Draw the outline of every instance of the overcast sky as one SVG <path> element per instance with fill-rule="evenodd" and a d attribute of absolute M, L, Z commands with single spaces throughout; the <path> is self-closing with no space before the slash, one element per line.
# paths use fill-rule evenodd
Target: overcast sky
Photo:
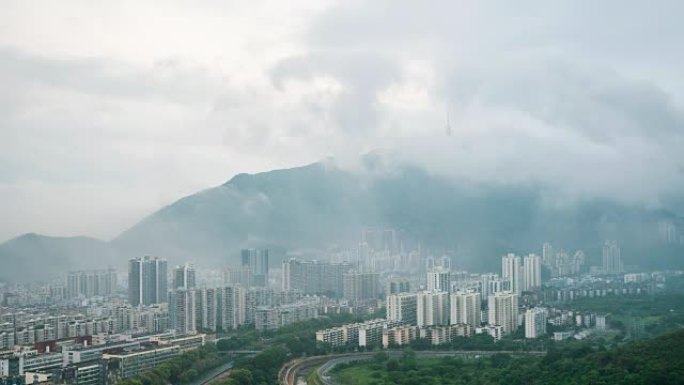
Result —
<path fill-rule="evenodd" d="M 613 197 L 630 203 L 656 205 L 684 191 L 682 182 L 684 166 L 684 77 L 681 68 L 684 61 L 684 1 L 339 1 L 94 1 L 57 1 L 3 0 L 0 17 L 0 241 L 29 231 L 54 235 L 87 235 L 110 239 L 148 213 L 187 194 L 222 183 L 235 174 L 301 165 L 332 155 L 344 160 L 377 148 L 392 149 L 402 160 L 421 163 L 434 172 L 465 180 L 545 183 L 566 197 Z M 445 137 L 446 114 L 450 114 L 452 137 Z"/>

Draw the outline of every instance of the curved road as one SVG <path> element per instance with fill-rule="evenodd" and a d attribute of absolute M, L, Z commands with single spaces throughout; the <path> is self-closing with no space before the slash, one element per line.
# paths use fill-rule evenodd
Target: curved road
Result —
<path fill-rule="evenodd" d="M 280 369 L 278 377 L 280 385 L 296 385 L 300 372 L 321 365 L 317 370 L 320 379 L 327 385 L 333 385 L 335 384 L 327 373 L 338 364 L 372 359 L 377 352 L 365 352 L 363 353 L 351 353 L 311 357 L 296 359 L 287 363 Z M 513 354 L 536 355 L 543 355 L 547 353 L 543 351 L 475 351 L 457 350 L 455 351 L 416 351 L 416 358 L 426 358 L 450 356 L 477 356 L 497 354 Z M 398 357 L 404 352 L 400 350 L 398 351 L 386 351 L 390 357 Z"/>
<path fill-rule="evenodd" d="M 231 361 L 216 368 L 212 370 L 196 380 L 187 385 L 204 385 L 209 383 L 221 375 L 229 371 L 233 368 L 234 363 Z"/>

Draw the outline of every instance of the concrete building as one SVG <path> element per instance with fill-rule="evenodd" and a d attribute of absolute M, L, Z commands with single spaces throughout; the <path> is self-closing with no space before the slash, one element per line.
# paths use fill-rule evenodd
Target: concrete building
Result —
<path fill-rule="evenodd" d="M 599 331 L 604 331 L 608 330 L 609 323 L 608 325 L 609 314 L 597 314 L 596 317 L 596 329 Z"/>
<path fill-rule="evenodd" d="M 180 346 L 173 345 L 164 347 L 145 349 L 147 350 L 134 351 L 117 354 L 104 354 L 103 359 L 118 379 L 123 379 L 132 377 L 141 374 L 158 366 L 162 363 L 180 354 L 181 350 Z"/>
<path fill-rule="evenodd" d="M 116 292 L 117 278 L 116 270 L 112 268 L 107 269 L 74 271 L 68 273 L 66 281 L 66 292 L 67 298 L 73 298 L 82 297 L 89 298 L 95 296 L 108 296 L 112 295 Z"/>
<path fill-rule="evenodd" d="M 360 323 L 346 324 L 338 327 L 316 331 L 316 341 L 329 344 L 334 347 L 347 345 L 347 344 L 355 346 L 364 347 L 379 345 L 383 344 L 385 331 L 392 328 L 399 326 L 402 322 L 379 319 L 375 319 Z"/>
<path fill-rule="evenodd" d="M 416 315 L 417 317 L 416 325 L 420 327 L 448 325 L 449 313 L 449 292 L 427 291 L 417 293 L 416 305 L 417 309 Z"/>
<path fill-rule="evenodd" d="M 462 324 L 466 324 L 471 326 L 474 328 L 480 326 L 481 322 L 480 316 L 481 306 L 481 293 L 474 291 L 458 291 L 450 295 L 450 321 L 451 325 Z"/>
<path fill-rule="evenodd" d="M 608 240 L 604 242 L 602 255 L 603 259 L 603 270 L 605 274 L 618 274 L 623 272 L 623 264 L 621 258 L 621 251 L 616 240 L 608 241 Z"/>
<path fill-rule="evenodd" d="M 183 289 L 191 289 L 195 288 L 196 284 L 196 272 L 194 266 L 191 264 L 186 264 L 184 265 L 176 266 L 173 273 L 173 288 L 176 289 L 182 288 Z"/>
<path fill-rule="evenodd" d="M 525 256 L 523 260 L 523 269 L 524 273 L 523 280 L 523 286 L 522 290 L 527 291 L 536 289 L 540 288 L 542 284 L 541 271 L 541 257 L 534 254 L 530 254 Z"/>
<path fill-rule="evenodd" d="M 542 245 L 542 263 L 546 266 L 550 267 L 555 265 L 555 255 L 553 247 L 550 243 L 547 242 Z"/>
<path fill-rule="evenodd" d="M 129 303 L 134 306 L 141 305 L 148 305 L 152 304 L 163 303 L 167 301 L 167 260 L 157 257 L 146 257 L 134 258 L 129 260 L 128 283 L 128 291 Z"/>
<path fill-rule="evenodd" d="M 267 330 L 276 330 L 281 327 L 297 322 L 318 318 L 318 304 L 314 301 L 299 301 L 301 302 L 290 304 L 285 304 L 277 306 L 266 306 L 258 307 L 255 311 L 255 328 L 262 331 Z"/>
<path fill-rule="evenodd" d="M 253 283 L 254 282 L 253 275 L 249 267 L 240 267 L 236 268 L 223 268 L 223 283 L 227 285 L 238 285 L 242 287 L 247 288 L 255 286 Z"/>
<path fill-rule="evenodd" d="M 239 286 L 224 286 L 216 289 L 217 313 L 217 326 L 220 326 L 222 330 L 227 331 L 236 329 L 245 323 L 246 317 L 245 311 L 246 305 L 246 294 L 244 289 Z"/>
<path fill-rule="evenodd" d="M 525 313 L 525 338 L 533 339 L 542 337 L 546 335 L 546 323 L 547 323 L 545 310 L 541 308 L 534 308 L 528 309 Z"/>
<path fill-rule="evenodd" d="M 316 261 L 302 261 L 292 258 L 283 262 L 283 291 L 298 290 L 305 294 L 322 294 L 334 297 L 342 297 L 344 293 L 343 275 L 353 269 L 353 265 L 345 262 L 339 263 Z"/>
<path fill-rule="evenodd" d="M 183 335 L 196 333 L 198 329 L 198 315 L 202 315 L 201 302 L 201 296 L 198 297 L 196 294 L 202 294 L 193 290 L 188 290 L 180 288 L 169 292 L 169 315 L 171 323 L 171 328 L 178 334 Z M 201 317 L 199 321 L 200 328 L 201 326 Z"/>
<path fill-rule="evenodd" d="M 399 346 L 406 345 L 417 338 L 418 334 L 418 330 L 416 326 L 406 325 L 396 326 L 391 328 L 387 328 L 383 330 L 383 338 L 382 342 L 383 348 L 387 348 L 391 345 L 395 345 Z"/>
<path fill-rule="evenodd" d="M 397 294 L 389 295 L 386 300 L 386 311 L 388 320 L 397 321 L 401 321 L 414 326 L 417 322 L 417 293 L 401 293 Z"/>
<path fill-rule="evenodd" d="M 520 257 L 514 254 L 510 253 L 502 257 L 502 278 L 510 282 L 511 286 L 510 290 L 514 293 L 518 295 L 522 294 L 523 285 L 523 281 L 521 275 L 521 264 Z"/>
<path fill-rule="evenodd" d="M 321 343 L 328 344 L 333 347 L 343 346 L 346 342 L 344 338 L 344 329 L 340 327 L 333 328 L 316 331 L 316 341 Z"/>
<path fill-rule="evenodd" d="M 427 279 L 427 291 L 439 291 L 448 292 L 450 289 L 450 271 L 446 267 L 440 266 L 436 266 L 431 269 L 426 273 Z"/>
<path fill-rule="evenodd" d="M 343 297 L 348 300 L 355 302 L 368 300 L 377 299 L 380 291 L 379 280 L 379 275 L 376 273 L 364 273 L 355 271 L 351 271 L 343 274 Z"/>
<path fill-rule="evenodd" d="M 493 286 L 491 282 L 499 282 L 500 280 L 499 275 L 495 273 L 486 273 L 480 275 L 480 279 L 479 288 L 481 295 L 482 299 L 486 300 L 490 294 L 494 292 L 499 290 L 492 291 L 492 286 Z"/>
<path fill-rule="evenodd" d="M 387 283 L 385 294 L 389 296 L 393 294 L 406 293 L 411 291 L 411 286 L 409 280 L 404 278 L 391 278 Z"/>
<path fill-rule="evenodd" d="M 498 292 L 490 296 L 488 300 L 488 321 L 490 326 L 502 326 L 504 334 L 508 334 L 517 330 L 518 326 L 518 295 L 512 292 Z"/>
<path fill-rule="evenodd" d="M 253 279 L 253 286 L 268 286 L 269 262 L 269 249 L 243 249 L 241 252 L 241 266 L 248 269 L 252 275 Z"/>
<path fill-rule="evenodd" d="M 265 287 L 251 287 L 246 292 L 246 324 L 250 325 L 255 323 L 255 312 L 257 308 L 272 306 L 276 305 L 275 294 L 273 289 Z"/>

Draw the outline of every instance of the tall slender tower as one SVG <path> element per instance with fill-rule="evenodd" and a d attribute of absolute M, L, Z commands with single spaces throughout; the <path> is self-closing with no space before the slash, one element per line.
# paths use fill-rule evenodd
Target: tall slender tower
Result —
<path fill-rule="evenodd" d="M 131 305 L 147 305 L 167 302 L 167 289 L 168 285 L 167 268 L 167 260 L 162 258 L 145 256 L 131 259 L 129 261 L 128 284 L 129 301 Z"/>
<path fill-rule="evenodd" d="M 603 251 L 603 269 L 605 274 L 620 274 L 623 270 L 623 266 L 621 258 L 621 251 L 616 240 L 608 241 L 608 240 L 604 242 Z"/>
<path fill-rule="evenodd" d="M 523 264 L 524 275 L 523 280 L 524 283 L 523 290 L 529 290 L 541 287 L 541 258 L 534 254 L 530 254 L 524 257 Z"/>
<path fill-rule="evenodd" d="M 253 277 L 253 284 L 256 286 L 267 286 L 269 269 L 269 249 L 243 249 L 241 252 L 241 263 L 243 268 L 249 268 L 250 271 Z"/>
<path fill-rule="evenodd" d="M 488 324 L 495 326 L 502 326 L 505 335 L 518 329 L 518 295 L 511 292 L 499 292 L 489 296 L 488 304 Z"/>
<path fill-rule="evenodd" d="M 173 278 L 174 278 L 173 284 L 175 289 L 181 288 L 186 289 L 190 289 L 196 287 L 196 272 L 194 266 L 191 264 L 184 264 L 186 265 L 177 266 L 174 270 Z"/>
<path fill-rule="evenodd" d="M 450 295 L 450 322 L 452 325 L 459 324 L 467 324 L 475 328 L 480 326 L 481 316 L 481 294 L 476 291 L 458 291 Z"/>
<path fill-rule="evenodd" d="M 514 294 L 520 295 L 523 289 L 522 285 L 523 285 L 521 274 L 521 263 L 520 257 L 514 254 L 510 253 L 502 257 L 502 278 L 509 281 L 511 290 Z"/>

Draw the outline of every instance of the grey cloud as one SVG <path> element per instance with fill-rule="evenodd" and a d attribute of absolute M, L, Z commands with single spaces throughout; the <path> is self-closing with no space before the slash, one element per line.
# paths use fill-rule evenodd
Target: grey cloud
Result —
<path fill-rule="evenodd" d="M 284 83 L 288 80 L 294 79 L 310 81 L 317 76 L 329 76 L 341 82 L 343 86 L 332 107 L 332 114 L 340 129 L 350 134 L 356 132 L 366 133 L 376 128 L 377 124 L 376 98 L 377 92 L 398 81 L 400 74 L 396 63 L 380 54 L 365 52 L 347 52 L 319 51 L 306 56 L 290 57 L 279 62 L 271 71 L 271 77 L 274 85 L 277 89 L 284 90 Z"/>
<path fill-rule="evenodd" d="M 652 82 L 628 80 L 613 72 L 594 68 L 583 68 L 564 62 L 542 58 L 524 63 L 506 61 L 503 57 L 498 65 L 490 65 L 476 69 L 468 68 L 456 68 L 444 74 L 444 85 L 442 92 L 447 100 L 463 105 L 476 101 L 490 106 L 510 108 L 524 112 L 546 122 L 553 127 L 562 127 L 576 130 L 593 140 L 607 142 L 623 136 L 642 136 L 648 139 L 655 137 L 665 140 L 683 133 L 684 115 L 673 103 L 671 96 Z"/>
<path fill-rule="evenodd" d="M 547 184 L 562 200 L 566 195 L 614 197 L 636 203 L 652 202 L 681 195 L 684 139 L 682 107 L 684 83 L 680 74 L 683 2 L 585 1 L 437 1 L 380 0 L 368 2 L 343 1 L 321 11 L 307 3 L 305 16 L 268 30 L 278 17 L 257 20 L 241 41 L 241 30 L 220 30 L 232 15 L 254 15 L 255 9 L 234 10 L 212 2 L 209 12 L 198 12 L 194 2 L 171 5 L 152 4 L 151 8 L 168 6 L 144 20 L 156 28 L 155 38 L 182 36 L 168 20 L 192 8 L 191 23 L 206 21 L 209 28 L 195 28 L 188 41 L 166 41 L 144 58 L 136 57 L 146 48 L 123 33 L 133 13 L 114 13 L 99 33 L 110 38 L 106 49 L 92 49 L 93 40 L 59 41 L 56 49 L 41 49 L 56 41 L 35 36 L 2 37 L 0 62 L 0 184 L 20 205 L 4 217 L 21 222 L 23 231 L 63 231 L 58 225 L 30 228 L 29 221 L 72 206 L 68 196 L 85 184 L 102 205 L 122 195 L 122 201 L 149 202 L 148 212 L 160 202 L 224 181 L 232 174 L 307 163 L 329 155 L 352 157 L 375 148 L 391 148 L 401 161 L 416 163 L 460 181 Z M 32 201 L 16 197 L 57 195 L 29 218 L 21 216 Z M 73 233 L 84 232 L 92 221 L 77 225 L 86 215 L 78 214 L 71 221 Z M 454 136 L 444 138 L 445 111 L 450 111 Z M 333 91 L 317 89 L 322 78 L 339 84 Z M 18 226 L 0 227 L 0 238 L 16 234 Z M 18 15 L 36 14 L 35 6 L 20 4 Z M 78 26 L 62 25 L 72 38 L 80 32 Z M 118 194 L 105 194 L 114 183 Z M 132 49 L 115 50 L 117 42 Z M 92 210 L 103 218 L 107 210 Z M 272 9 L 265 1 L 258 10 Z M 267 46 L 275 52 L 256 52 Z M 239 52 L 238 47 L 258 47 Z"/>
<path fill-rule="evenodd" d="M 7 78 L 32 82 L 94 95 L 110 96 L 128 99 L 157 98 L 179 103 L 199 103 L 217 97 L 228 84 L 227 76 L 217 76 L 200 67 L 194 67 L 176 59 L 162 59 L 149 68 L 135 66 L 121 62 L 97 58 L 69 57 L 45 57 L 14 48 L 0 47 L 0 74 Z"/>
<path fill-rule="evenodd" d="M 325 14 L 312 24 L 307 41 L 312 52 L 328 52 L 327 47 L 336 47 L 334 58 L 298 66 L 298 71 L 335 74 L 341 64 L 357 58 L 356 53 L 369 51 L 385 58 L 398 73 L 386 82 L 368 84 L 364 95 L 375 95 L 404 80 L 402 69 L 407 60 L 426 59 L 432 64 L 435 85 L 429 90 L 433 106 L 424 111 L 424 121 L 429 122 L 431 113 L 441 113 L 445 105 L 451 111 L 455 133 L 453 139 L 438 138 L 438 131 L 407 138 L 384 138 L 379 143 L 396 145 L 404 160 L 421 164 L 446 175 L 482 182 L 531 183 L 546 185 L 560 197 L 577 196 L 598 196 L 623 200 L 633 203 L 658 202 L 684 188 L 680 170 L 684 160 L 679 149 L 684 145 L 684 113 L 672 93 L 671 82 L 680 81 L 654 69 L 669 65 L 666 60 L 679 56 L 675 52 L 659 52 L 682 37 L 676 18 L 662 13 L 682 7 L 678 2 L 663 2 L 654 7 L 630 7 L 621 2 L 582 3 L 556 2 L 520 2 L 513 9 L 498 2 L 381 2 L 345 3 Z M 368 110 L 377 104 L 377 98 L 357 98 L 355 109 Z M 364 60 L 357 60 L 355 70 L 364 74 Z M 337 76 L 344 85 L 354 83 L 343 76 Z M 402 111 L 386 110 L 384 119 Z M 642 49 L 654 56 L 646 57 L 639 54 Z M 388 122 L 378 119 L 374 124 L 378 127 Z M 367 72 L 372 73 L 373 65 L 369 63 Z"/>

